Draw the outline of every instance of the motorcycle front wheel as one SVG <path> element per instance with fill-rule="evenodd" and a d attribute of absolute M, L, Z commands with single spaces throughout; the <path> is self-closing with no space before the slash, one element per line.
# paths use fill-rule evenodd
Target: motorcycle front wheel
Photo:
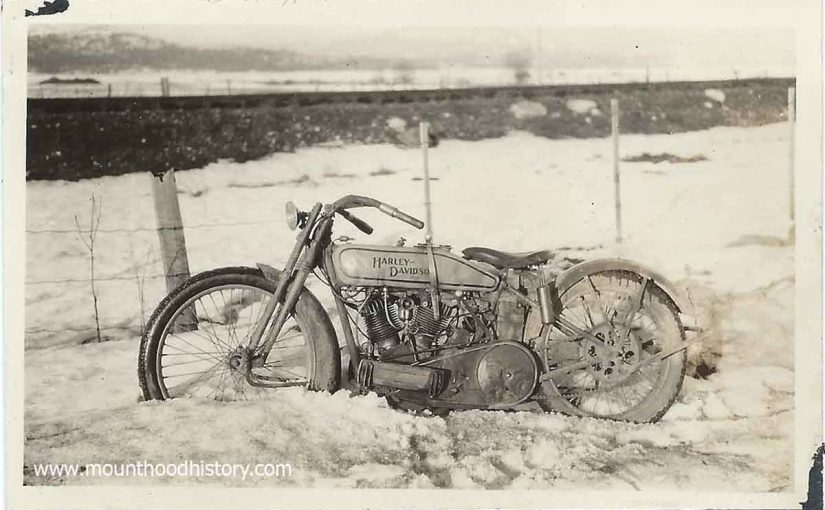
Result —
<path fill-rule="evenodd" d="M 262 313 L 276 290 L 277 282 L 266 278 L 260 270 L 243 267 L 231 267 L 205 272 L 190 278 L 163 300 L 150 318 L 141 341 L 138 366 L 139 383 L 145 400 L 190 397 L 228 401 L 264 398 L 280 387 L 299 386 L 314 390 L 335 392 L 340 386 L 340 352 L 333 327 L 322 305 L 307 289 L 303 291 L 266 359 L 253 362 L 247 348 L 253 331 L 259 322 L 266 319 Z"/>
<path fill-rule="evenodd" d="M 561 315 L 572 329 L 557 322 L 547 332 L 538 350 L 549 378 L 541 386 L 537 401 L 542 408 L 577 416 L 586 416 L 636 422 L 655 422 L 668 410 L 677 397 L 683 382 L 686 366 L 686 351 L 677 349 L 684 344 L 685 334 L 676 306 L 670 297 L 654 282 L 630 271 L 606 271 L 584 277 L 560 295 L 562 306 Z"/>

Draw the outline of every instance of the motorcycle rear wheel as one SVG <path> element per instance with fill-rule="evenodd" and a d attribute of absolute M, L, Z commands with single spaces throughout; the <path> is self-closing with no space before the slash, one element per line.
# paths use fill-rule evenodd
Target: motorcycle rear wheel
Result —
<path fill-rule="evenodd" d="M 562 371 L 542 384 L 536 401 L 545 411 L 557 411 L 569 415 L 594 417 L 634 422 L 654 422 L 659 420 L 675 401 L 682 386 L 686 368 L 686 353 L 683 349 L 660 360 L 656 355 L 670 353 L 684 343 L 685 335 L 676 305 L 659 286 L 635 273 L 627 271 L 605 271 L 585 277 L 565 291 L 560 297 L 562 304 L 562 317 L 601 340 L 601 344 L 578 335 L 564 334 L 555 324 L 538 348 L 546 371 L 567 367 L 579 367 L 566 373 Z"/>
<path fill-rule="evenodd" d="M 246 373 L 248 365 L 256 377 L 280 386 L 301 386 L 313 390 L 335 392 L 340 386 L 340 352 L 333 327 L 323 307 L 307 289 L 301 293 L 292 315 L 287 321 L 267 358 L 257 368 L 250 360 L 247 347 L 251 333 L 261 316 L 267 302 L 274 294 L 278 282 L 265 278 L 260 270 L 243 267 L 229 267 L 201 273 L 189 279 L 167 296 L 157 307 L 148 323 L 141 341 L 138 364 L 138 376 L 144 400 L 195 397 L 230 401 L 265 398 L 278 389 L 249 384 Z"/>

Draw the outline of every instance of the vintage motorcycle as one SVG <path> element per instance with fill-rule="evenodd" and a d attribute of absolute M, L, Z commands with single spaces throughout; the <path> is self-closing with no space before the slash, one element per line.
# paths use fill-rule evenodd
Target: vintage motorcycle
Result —
<path fill-rule="evenodd" d="M 313 390 L 336 392 L 345 377 L 355 389 L 385 396 L 391 407 L 427 414 L 440 414 L 459 409 L 510 409 L 534 402 L 541 408 L 569 414 L 639 422 L 656 422 L 677 398 L 686 370 L 686 344 L 679 295 L 667 280 L 644 266 L 624 259 L 599 259 L 580 263 L 561 271 L 554 269 L 552 252 L 508 253 L 480 247 L 466 248 L 460 256 L 444 246 L 434 245 L 430 236 L 419 246 L 370 246 L 332 239 L 333 223 L 338 215 L 369 235 L 374 229 L 350 211 L 356 208 L 373 208 L 421 230 L 425 223 L 375 199 L 350 195 L 325 206 L 319 203 L 306 213 L 287 203 L 287 225 L 299 234 L 282 272 L 260 263 L 257 268 L 231 267 L 204 272 L 187 280 L 160 303 L 150 320 L 140 346 L 139 377 L 144 399 L 192 397 L 232 400 L 266 396 L 279 388 L 301 386 Z M 324 307 L 305 285 L 311 272 L 331 289 L 348 355 L 344 372 L 337 334 Z"/>

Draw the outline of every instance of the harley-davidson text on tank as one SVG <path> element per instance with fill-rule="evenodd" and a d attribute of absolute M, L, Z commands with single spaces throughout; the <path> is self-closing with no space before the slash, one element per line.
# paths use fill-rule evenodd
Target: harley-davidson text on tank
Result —
<path fill-rule="evenodd" d="M 384 267 L 388 268 L 390 278 L 405 274 L 414 275 L 420 274 L 423 275 L 429 275 L 429 269 L 425 268 L 417 267 L 411 264 L 413 262 L 410 258 L 401 257 L 373 256 L 372 261 L 372 267 L 376 269 L 380 269 Z"/>
<path fill-rule="evenodd" d="M 426 247 L 381 247 L 358 245 L 337 245 L 333 248 L 332 261 L 336 281 L 339 285 L 354 286 L 386 286 L 398 288 L 423 289 L 430 285 L 430 260 Z M 433 251 L 439 287 L 445 290 L 490 291 L 496 289 L 500 281 L 499 272 L 495 267 L 484 263 L 467 260 L 443 248 L 435 247 Z"/>

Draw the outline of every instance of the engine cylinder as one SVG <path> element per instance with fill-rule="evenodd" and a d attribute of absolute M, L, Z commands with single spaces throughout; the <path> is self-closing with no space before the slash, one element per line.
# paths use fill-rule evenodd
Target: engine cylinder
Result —
<path fill-rule="evenodd" d="M 436 321 L 432 308 L 422 306 L 418 308 L 416 318 L 418 326 L 418 333 L 426 337 L 428 344 L 432 342 L 438 334 L 442 332 L 447 326 L 451 319 L 450 308 L 441 302 L 440 307 L 439 319 Z"/>
<path fill-rule="evenodd" d="M 385 308 L 383 302 L 379 300 L 373 300 L 365 305 L 361 312 L 364 319 L 365 324 L 370 341 L 374 344 L 381 350 L 387 350 L 399 344 L 399 337 L 397 329 L 387 320 Z"/>

